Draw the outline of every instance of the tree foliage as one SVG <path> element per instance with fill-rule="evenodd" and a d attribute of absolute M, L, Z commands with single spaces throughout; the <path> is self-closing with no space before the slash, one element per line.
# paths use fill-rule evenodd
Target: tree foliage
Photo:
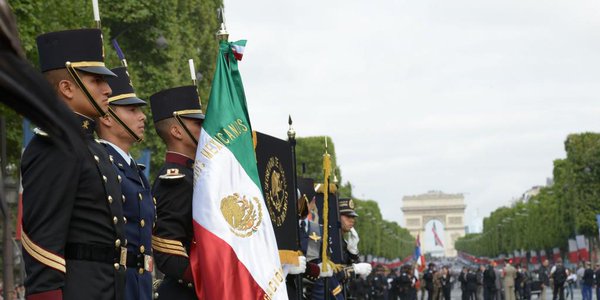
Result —
<path fill-rule="evenodd" d="M 215 33 L 218 28 L 217 9 L 222 6 L 222 0 L 193 1 L 189 0 L 142 1 L 132 0 L 102 0 L 100 4 L 107 67 L 119 67 L 120 63 L 111 44 L 113 37 L 117 39 L 126 56 L 132 81 L 138 95 L 143 99 L 147 99 L 152 94 L 166 88 L 192 84 L 188 67 L 188 59 L 193 58 L 198 72 L 204 77 L 199 81 L 198 88 L 204 107 L 206 107 L 218 49 Z M 14 0 L 9 3 L 16 15 L 19 31 L 27 57 L 34 65 L 38 65 L 38 57 L 35 37 L 43 33 L 68 29 L 89 28 L 94 26 L 91 1 L 68 1 L 48 0 L 44 1 Z M 154 176 L 164 159 L 165 146 L 155 133 L 151 119 L 151 113 L 149 107 L 145 110 L 148 117 L 145 141 L 135 147 L 134 154 L 142 148 L 149 148 L 152 152 L 151 170 Z M 18 163 L 21 145 L 21 117 L 0 105 L 0 113 L 8 118 L 9 125 L 8 142 L 11 162 Z"/>
<path fill-rule="evenodd" d="M 510 207 L 502 207 L 497 209 L 488 217 L 484 219 L 483 230 L 481 234 L 465 236 L 456 242 L 456 249 L 476 255 L 494 257 L 503 253 L 511 253 L 515 250 L 533 250 L 550 249 L 556 247 L 561 248 L 563 253 L 567 250 L 568 238 L 573 238 L 577 234 L 582 234 L 588 237 L 596 237 L 598 230 L 595 216 L 600 213 L 600 162 L 600 134 L 592 133 L 570 134 L 565 141 L 566 159 L 555 159 L 553 172 L 554 184 L 550 186 L 541 188 L 539 194 L 527 199 L 522 199 L 516 202 Z"/>

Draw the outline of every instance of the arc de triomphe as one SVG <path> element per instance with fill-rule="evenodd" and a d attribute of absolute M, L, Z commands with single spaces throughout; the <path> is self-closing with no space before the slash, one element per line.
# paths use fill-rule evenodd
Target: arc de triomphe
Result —
<path fill-rule="evenodd" d="M 432 220 L 437 220 L 443 224 L 444 228 L 444 253 L 446 257 L 454 257 L 458 254 L 454 247 L 455 241 L 460 237 L 465 235 L 464 217 L 464 213 L 466 206 L 464 203 L 464 196 L 461 194 L 448 194 L 438 191 L 431 191 L 424 194 L 412 196 L 404 196 L 403 199 L 402 209 L 407 230 L 416 238 L 419 233 L 422 246 L 425 233 L 425 227 L 428 222 Z M 436 231 L 441 235 L 441 230 Z"/>

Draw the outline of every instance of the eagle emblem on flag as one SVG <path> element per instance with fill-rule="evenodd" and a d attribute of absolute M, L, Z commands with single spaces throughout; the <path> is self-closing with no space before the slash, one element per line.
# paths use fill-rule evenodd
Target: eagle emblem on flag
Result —
<path fill-rule="evenodd" d="M 240 195 L 236 193 L 232 195 L 227 196 L 221 200 L 220 210 L 224 218 L 228 224 L 232 233 L 239 237 L 245 238 L 250 236 L 257 231 L 262 221 L 262 211 L 259 199 L 255 197 L 249 200 L 244 196 L 240 197 Z"/>

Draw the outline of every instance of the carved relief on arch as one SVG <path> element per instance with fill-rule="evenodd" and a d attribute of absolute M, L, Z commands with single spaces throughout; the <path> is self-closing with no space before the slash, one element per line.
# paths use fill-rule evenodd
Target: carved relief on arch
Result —
<path fill-rule="evenodd" d="M 445 228 L 446 226 L 446 216 L 444 215 L 425 215 L 427 216 L 423 216 L 423 226 L 432 220 L 436 220 L 442 223 Z"/>

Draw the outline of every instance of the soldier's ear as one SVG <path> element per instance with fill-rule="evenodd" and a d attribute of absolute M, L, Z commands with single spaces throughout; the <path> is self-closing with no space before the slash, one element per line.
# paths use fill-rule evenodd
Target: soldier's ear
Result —
<path fill-rule="evenodd" d="M 77 88 L 74 82 L 71 81 L 66 79 L 65 79 L 58 81 L 57 87 L 57 91 L 63 98 L 67 100 L 71 100 L 74 98 L 75 92 Z"/>
<path fill-rule="evenodd" d="M 177 124 L 172 124 L 169 131 L 172 137 L 177 140 L 182 140 L 184 136 L 183 128 Z"/>
<path fill-rule="evenodd" d="M 108 127 L 112 127 L 114 123 L 114 120 L 108 115 L 110 114 L 106 114 L 104 117 L 100 117 L 98 118 L 99 122 L 103 124 L 104 126 Z"/>

